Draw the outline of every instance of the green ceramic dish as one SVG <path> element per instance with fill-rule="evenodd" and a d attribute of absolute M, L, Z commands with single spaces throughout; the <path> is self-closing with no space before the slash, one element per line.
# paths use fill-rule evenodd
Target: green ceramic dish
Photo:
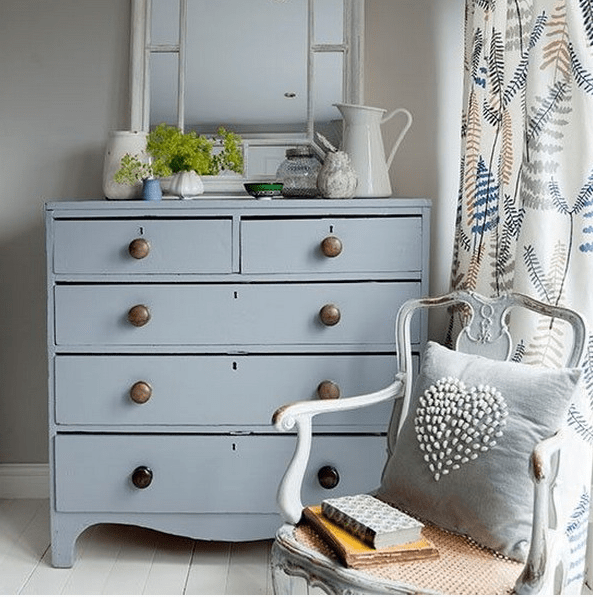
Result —
<path fill-rule="evenodd" d="M 244 186 L 245 190 L 251 195 L 256 198 L 268 198 L 275 197 L 281 195 L 283 184 L 281 183 L 245 183 Z"/>

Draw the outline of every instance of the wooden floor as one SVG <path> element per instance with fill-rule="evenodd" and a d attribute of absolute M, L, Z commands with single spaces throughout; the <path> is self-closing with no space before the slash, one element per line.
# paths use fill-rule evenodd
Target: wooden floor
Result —
<path fill-rule="evenodd" d="M 49 537 L 49 508 L 47 500 L 0 500 L 0 594 L 235 594 L 273 594 L 269 566 L 270 541 L 243 543 L 232 543 L 197 541 L 173 536 L 146 529 L 120 525 L 98 525 L 86 530 L 77 541 L 78 556 L 72 569 L 56 569 L 51 567 L 51 551 Z"/>
<path fill-rule="evenodd" d="M 70 595 L 92 594 L 121 595 L 125 594 L 180 595 L 184 594 L 231 595 L 273 594 L 269 566 L 271 541 L 233 543 L 198 541 L 131 526 L 104 524 L 88 528 L 77 540 L 77 559 L 71 569 L 56 569 L 51 566 L 51 549 L 49 537 L 49 500 L 0 500 L 0 594 Z M 306 594 L 306 587 L 302 579 L 295 579 L 296 594 Z M 318 588 L 310 592 L 317 595 L 323 594 Z M 586 587 L 582 594 L 592 594 Z"/>

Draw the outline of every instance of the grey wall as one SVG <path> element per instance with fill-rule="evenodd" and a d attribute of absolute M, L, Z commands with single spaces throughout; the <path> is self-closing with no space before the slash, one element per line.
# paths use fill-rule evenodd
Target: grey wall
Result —
<path fill-rule="evenodd" d="M 42 463 L 47 461 L 46 431 L 45 286 L 43 203 L 48 200 L 100 198 L 103 148 L 109 130 L 127 128 L 129 0 L 0 0 L 0 463 Z M 366 0 L 367 37 L 366 44 L 366 104 L 387 108 L 406 107 L 414 113 L 415 123 L 399 151 L 391 175 L 398 196 L 426 196 L 434 200 L 431 291 L 438 292 L 448 288 L 458 166 L 458 157 L 462 16 L 462 0 Z M 394 137 L 397 125 L 385 130 L 387 144 Z"/>
<path fill-rule="evenodd" d="M 67 198 L 95 198 L 100 196 L 103 147 L 109 130 L 128 127 L 127 116 L 129 6 L 126 0 L 1 0 L 0 5 L 0 385 L 0 463 L 38 463 L 47 461 L 45 333 L 45 283 L 43 205 L 45 201 Z"/>

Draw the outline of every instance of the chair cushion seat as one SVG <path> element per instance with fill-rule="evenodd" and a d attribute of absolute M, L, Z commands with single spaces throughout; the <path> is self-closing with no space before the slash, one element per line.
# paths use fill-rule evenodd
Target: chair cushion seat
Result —
<path fill-rule="evenodd" d="M 411 588 L 413 593 L 434 592 L 438 594 L 491 595 L 512 593 L 515 582 L 521 572 L 523 565 L 479 545 L 465 537 L 445 531 L 427 523 L 422 533 L 438 548 L 439 558 L 435 560 L 423 560 L 363 567 L 363 573 Z M 301 545 L 336 560 L 336 565 L 340 566 L 334 553 L 309 524 L 303 523 L 294 528 L 294 541 Z"/>

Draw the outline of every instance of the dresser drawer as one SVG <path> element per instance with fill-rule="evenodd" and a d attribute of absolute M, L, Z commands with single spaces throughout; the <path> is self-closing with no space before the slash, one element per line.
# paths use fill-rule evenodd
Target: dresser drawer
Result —
<path fill-rule="evenodd" d="M 211 219 L 161 220 L 144 219 L 122 220 L 56 220 L 54 226 L 53 271 L 58 274 L 160 274 L 227 273 L 231 271 L 232 259 L 232 220 L 228 218 Z M 140 241 L 136 245 L 136 257 L 132 256 L 135 247 L 130 248 L 130 243 L 136 240 Z"/>
<path fill-rule="evenodd" d="M 62 285 L 55 288 L 55 339 L 57 345 L 83 346 L 224 345 L 348 345 L 353 346 L 376 345 L 393 346 L 396 311 L 404 301 L 421 294 L 421 282 L 366 282 L 362 283 L 260 284 L 228 285 L 224 284 L 132 285 Z M 129 310 L 140 305 L 147 308 L 143 311 L 151 317 L 146 324 L 138 327 L 128 321 Z M 327 305 L 336 305 L 339 322 L 333 325 L 322 324 L 320 312 Z M 420 333 L 415 325 L 411 341 L 418 342 Z"/>
<path fill-rule="evenodd" d="M 188 356 L 92 356 L 60 355 L 55 358 L 56 423 L 60 424 L 93 425 L 224 425 L 233 426 L 270 425 L 273 411 L 284 404 L 298 400 L 319 399 L 318 388 L 321 382 L 334 382 L 332 387 L 326 383 L 323 388 L 337 390 L 342 398 L 381 389 L 392 382 L 396 368 L 395 355 L 311 355 Z M 363 410 L 316 417 L 318 425 L 387 426 L 393 404 L 387 403 Z M 257 399 L 246 398 L 247 389 Z"/>
<path fill-rule="evenodd" d="M 400 216 L 402 217 L 284 219 L 255 219 L 242 221 L 242 271 L 246 273 L 325 273 L 420 272 L 423 264 L 422 221 L 419 216 Z M 333 238 L 331 248 L 322 243 L 329 237 Z M 339 251 L 336 256 L 326 256 L 324 250 L 332 255 Z"/>
<path fill-rule="evenodd" d="M 276 494 L 278 485 L 295 447 L 295 436 L 95 435 L 58 435 L 55 440 L 56 510 L 67 512 L 134 512 L 219 513 L 277 513 Z M 378 486 L 385 459 L 385 437 L 316 436 L 313 442 L 312 458 L 306 474 L 303 496 L 304 503 L 318 503 L 329 496 L 369 491 Z M 317 470 L 327 465 L 337 468 L 341 480 L 334 490 L 322 489 L 317 479 Z M 153 473 L 149 486 L 140 490 L 132 483 L 132 474 L 138 467 L 146 467 Z"/>

